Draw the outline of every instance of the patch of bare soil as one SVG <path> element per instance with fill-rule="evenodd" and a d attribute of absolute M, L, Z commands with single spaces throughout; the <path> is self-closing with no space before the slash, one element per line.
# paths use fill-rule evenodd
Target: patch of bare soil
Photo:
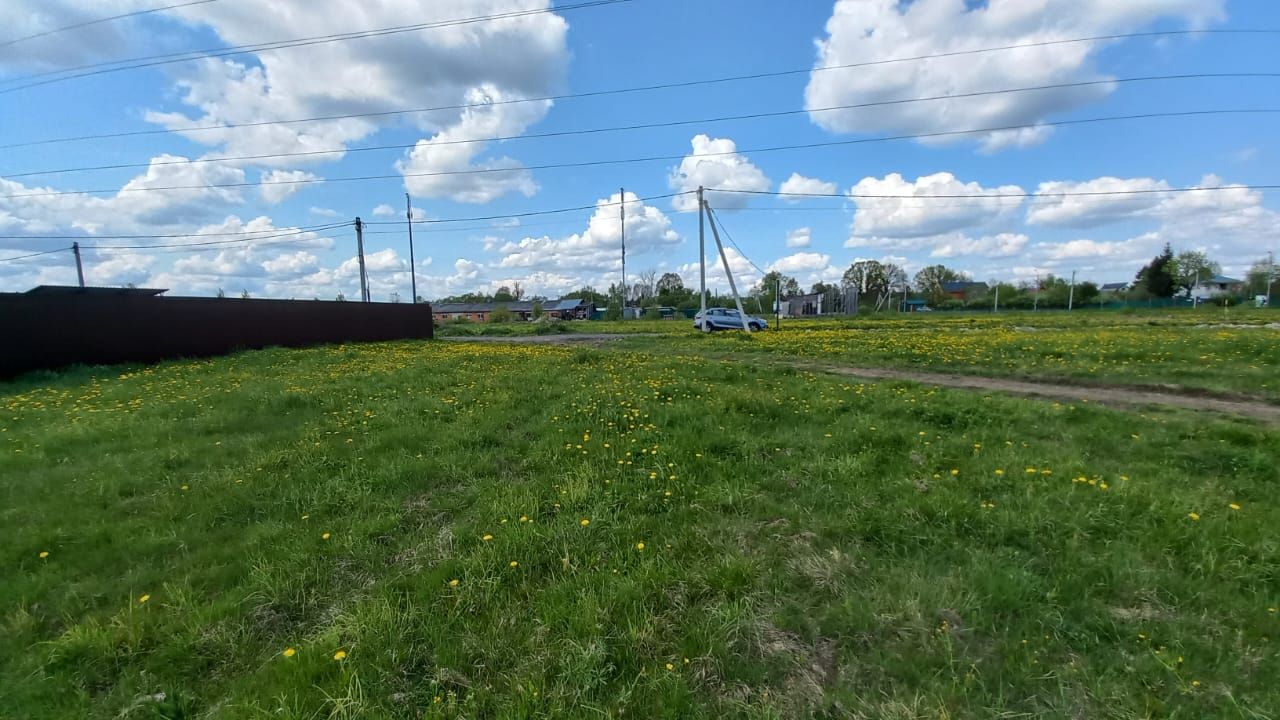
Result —
<path fill-rule="evenodd" d="M 1022 396 L 1041 397 L 1074 402 L 1086 401 L 1109 406 L 1145 406 L 1160 405 L 1196 410 L 1204 410 L 1261 420 L 1280 425 L 1280 406 L 1249 399 L 1206 396 L 1203 392 L 1190 391 L 1184 392 L 1167 389 L 1139 389 L 1131 387 L 1105 387 L 1029 381 L 1010 379 L 880 368 L 823 366 L 807 368 L 838 374 L 871 379 L 902 380 L 952 388 L 997 392 Z"/>

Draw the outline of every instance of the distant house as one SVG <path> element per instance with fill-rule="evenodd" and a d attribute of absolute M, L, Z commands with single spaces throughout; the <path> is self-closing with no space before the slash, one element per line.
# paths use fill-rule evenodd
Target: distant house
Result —
<path fill-rule="evenodd" d="M 436 322 L 461 319 L 477 322 L 486 322 L 497 304 L 493 303 L 438 303 L 432 305 L 433 317 Z"/>
<path fill-rule="evenodd" d="M 1130 288 L 1130 284 L 1127 282 L 1114 282 L 1102 284 L 1099 288 L 1101 294 L 1112 295 L 1124 292 Z"/>
<path fill-rule="evenodd" d="M 1190 297 L 1198 299 L 1204 299 L 1226 295 L 1239 294 L 1243 289 L 1244 281 L 1222 275 L 1216 275 L 1198 282 L 1191 290 Z"/>
<path fill-rule="evenodd" d="M 495 310 L 503 308 L 510 312 L 514 319 L 525 321 L 534 320 L 534 306 L 540 304 L 542 315 L 564 320 L 590 319 L 594 311 L 594 305 L 591 301 L 577 298 L 555 300 L 471 303 L 439 303 L 432 306 L 434 321 L 439 322 L 460 319 L 476 322 L 487 322 Z"/>
<path fill-rule="evenodd" d="M 986 293 L 990 287 L 985 282 L 965 281 L 942 282 L 942 292 L 954 299 L 963 300 L 973 295 L 980 295 Z"/>

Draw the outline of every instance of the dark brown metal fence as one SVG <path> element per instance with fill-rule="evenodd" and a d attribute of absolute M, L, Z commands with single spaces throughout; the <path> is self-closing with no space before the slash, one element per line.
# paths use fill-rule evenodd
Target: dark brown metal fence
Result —
<path fill-rule="evenodd" d="M 434 332 L 430 305 L 293 300 L 226 299 L 83 293 L 53 294 L 0 294 L 0 377 L 11 377 L 27 371 L 79 364 L 147 363 L 171 358 L 216 356 L 237 350 L 278 346 L 296 347 L 329 343 L 431 338 Z"/>

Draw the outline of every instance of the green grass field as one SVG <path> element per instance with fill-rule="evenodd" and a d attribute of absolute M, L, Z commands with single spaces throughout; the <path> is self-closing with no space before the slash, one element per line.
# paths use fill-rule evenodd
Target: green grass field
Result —
<path fill-rule="evenodd" d="M 869 384 L 757 362 L 726 362 L 687 352 L 422 342 L 252 352 L 211 360 L 33 376 L 0 386 L 0 558 L 0 718 L 704 718 L 1279 717 L 1280 527 L 1280 431 L 1243 420 L 1177 411 L 1137 413 L 889 383 Z M 741 341 L 717 335 L 713 351 Z"/>
<path fill-rule="evenodd" d="M 513 336 L 534 334 L 615 333 L 633 335 L 624 346 L 638 350 L 800 362 L 813 366 L 884 367 L 1094 385 L 1158 386 L 1247 397 L 1280 403 L 1280 384 L 1274 373 L 1280 362 L 1280 314 L 1272 310 L 1205 308 L 1194 310 L 971 313 L 871 314 L 850 318 L 785 320 L 777 327 L 749 339 L 742 332 L 723 332 L 703 338 L 690 321 L 655 321 L 485 324 L 451 323 L 440 328 L 443 336 Z"/>

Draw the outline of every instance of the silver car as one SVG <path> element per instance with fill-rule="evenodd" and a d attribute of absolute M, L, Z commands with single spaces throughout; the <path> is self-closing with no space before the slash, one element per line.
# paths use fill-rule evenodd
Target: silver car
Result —
<path fill-rule="evenodd" d="M 709 333 L 716 330 L 743 329 L 743 318 L 736 309 L 724 308 L 709 308 L 704 312 L 699 312 L 694 319 L 694 328 Z M 755 316 L 745 315 L 747 326 L 754 332 L 768 328 L 767 320 Z"/>

